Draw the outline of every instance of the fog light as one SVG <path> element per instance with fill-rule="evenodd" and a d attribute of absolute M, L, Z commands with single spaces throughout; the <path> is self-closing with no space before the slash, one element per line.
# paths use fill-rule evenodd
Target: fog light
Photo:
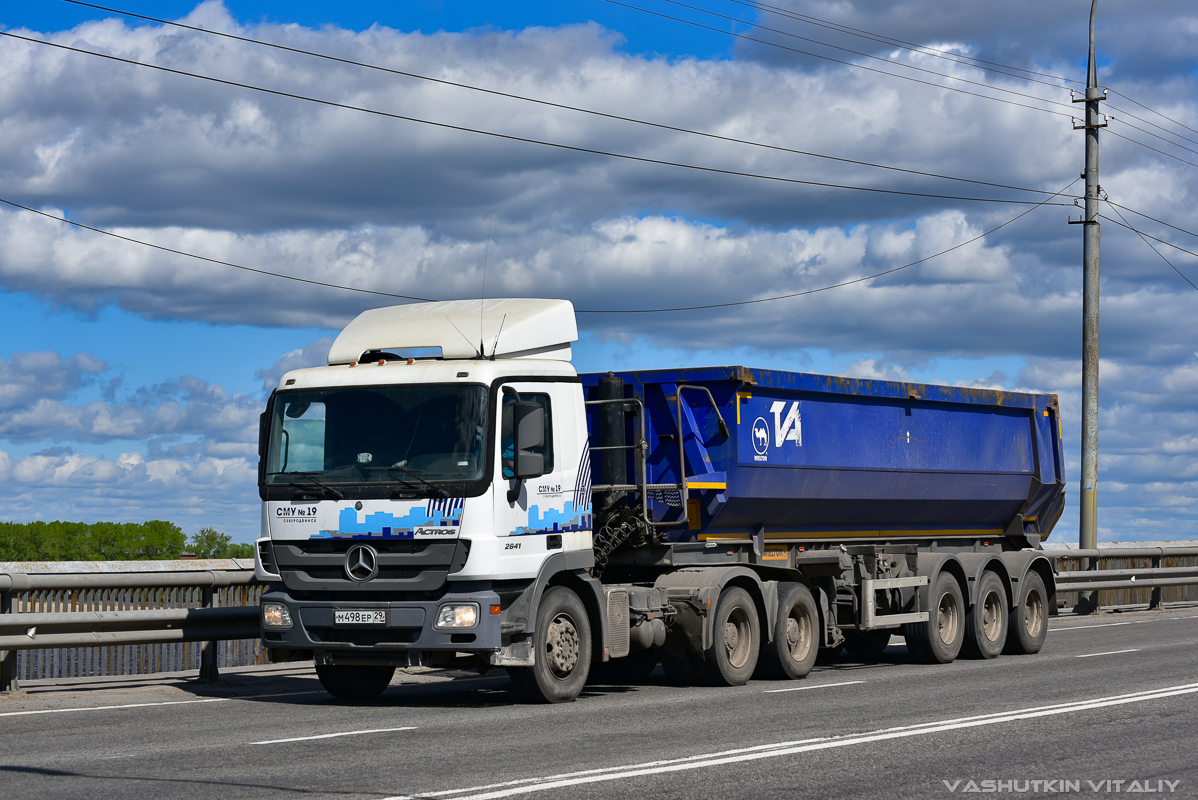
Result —
<path fill-rule="evenodd" d="M 277 628 L 292 628 L 293 622 L 288 608 L 285 604 L 279 603 L 268 602 L 262 604 L 261 609 L 263 623 L 266 627 Z"/>
<path fill-rule="evenodd" d="M 473 602 L 468 604 L 449 604 L 441 606 L 439 610 L 435 628 L 471 628 L 477 625 L 479 613 L 479 606 Z"/>

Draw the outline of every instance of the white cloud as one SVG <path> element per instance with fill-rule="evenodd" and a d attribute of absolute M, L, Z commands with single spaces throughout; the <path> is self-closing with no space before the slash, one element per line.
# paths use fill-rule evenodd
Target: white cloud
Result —
<path fill-rule="evenodd" d="M 0 42 L 0 178 L 11 199 L 164 246 L 310 280 L 423 297 L 476 297 L 486 249 L 488 294 L 562 296 L 590 309 L 700 305 L 806 291 L 892 269 L 952 247 L 1011 220 L 1022 207 L 816 188 L 629 162 L 487 138 L 257 94 L 6 40 Z M 616 50 L 618 35 L 597 25 L 425 35 L 375 27 L 360 33 L 286 25 L 239 25 L 213 1 L 188 17 L 193 24 L 520 94 L 727 135 L 913 169 L 1056 191 L 1081 165 L 1081 136 L 1062 118 L 746 46 L 724 61 L 630 56 Z M 1079 227 L 1065 225 L 1068 209 L 1041 209 L 969 246 L 881 278 L 798 299 L 700 313 L 651 316 L 583 315 L 581 325 L 592 337 L 690 351 L 801 355 L 811 349 L 843 354 L 860 376 L 899 378 L 938 358 L 1017 357 L 1027 366 L 1012 382 L 1000 372 L 973 383 L 1060 392 L 1068 437 L 1077 427 L 1081 304 Z M 106 372 L 101 359 L 45 352 L 0 359 L 0 440 L 69 447 L 15 458 L 0 451 L 0 481 L 13 488 L 12 507 L 30 513 L 52 487 L 98 487 L 76 506 L 103 510 L 102 485 L 161 494 L 186 509 L 212 502 L 251 467 L 258 399 L 192 376 L 84 402 L 71 395 Z M 54 40 L 198 72 L 407 115 L 644 157 L 809 180 L 955 195 L 1012 197 L 1018 193 L 746 147 L 552 109 L 180 31 L 107 20 L 52 35 Z M 1103 471 L 1112 530 L 1167 518 L 1194 530 L 1195 418 L 1198 322 L 1193 291 L 1130 234 L 1107 224 L 1103 237 Z M 0 288 L 89 312 L 109 302 L 146 317 L 257 325 L 339 327 L 364 308 L 396 301 L 267 278 L 99 236 L 31 213 L 0 210 Z M 1076 75 L 1084 30 L 1074 9 L 1026 0 L 1000 5 L 850 0 L 796 4 L 796 10 L 1030 69 Z M 1191 4 L 1170 0 L 1152 5 L 1117 3 L 1099 11 L 1105 82 L 1197 128 Z M 1104 138 L 1102 183 L 1114 200 L 1189 229 L 1198 229 L 1198 171 L 1113 137 Z M 1068 103 L 1067 92 L 854 38 L 851 45 L 924 67 Z M 322 363 L 327 338 L 284 355 L 257 375 L 268 391 L 285 369 Z M 114 441 L 136 442 L 137 460 L 77 453 Z M 1128 217 L 1166 239 L 1179 234 L 1140 217 Z M 1074 478 L 1077 443 L 1067 440 Z"/>

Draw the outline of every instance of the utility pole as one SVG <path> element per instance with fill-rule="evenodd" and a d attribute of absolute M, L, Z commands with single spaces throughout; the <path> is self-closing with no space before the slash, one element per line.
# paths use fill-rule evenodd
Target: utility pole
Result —
<path fill-rule="evenodd" d="M 1098 88 L 1095 46 L 1095 19 L 1097 0 L 1092 0 L 1089 24 L 1089 50 L 1087 88 L 1083 98 L 1074 97 L 1073 102 L 1085 102 L 1085 118 L 1083 124 L 1073 126 L 1085 132 L 1085 184 L 1084 215 L 1081 220 L 1069 220 L 1083 225 L 1083 327 L 1081 497 L 1079 535 L 1079 549 L 1097 548 L 1097 472 L 1099 405 L 1099 298 L 1100 230 L 1098 207 L 1100 191 L 1099 178 L 1099 129 L 1107 125 L 1099 110 L 1099 101 L 1106 99 L 1106 91 Z M 1098 592 L 1084 592 L 1080 595 L 1078 611 L 1085 613 L 1096 611 L 1098 606 Z M 1091 568 L 1090 559 L 1084 559 L 1082 569 Z"/>

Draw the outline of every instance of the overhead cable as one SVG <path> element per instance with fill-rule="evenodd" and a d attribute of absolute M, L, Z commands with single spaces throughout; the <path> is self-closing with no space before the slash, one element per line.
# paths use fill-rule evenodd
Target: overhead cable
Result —
<path fill-rule="evenodd" d="M 1191 236 L 1198 237 L 1198 233 L 1185 229 L 1164 221 L 1132 208 L 1114 202 L 1107 199 L 1106 202 L 1110 205 L 1165 226 L 1177 231 Z"/>
<path fill-rule="evenodd" d="M 914 77 L 886 71 L 781 44 L 685 19 L 616 0 L 602 0 L 608 3 L 733 37 L 855 68 L 937 88 L 1006 104 L 1070 118 L 1072 114 L 983 94 Z M 1072 108 L 1063 103 L 1027 95 L 1042 102 L 1067 108 Z M 996 91 L 1017 93 L 987 84 L 981 84 Z M 971 83 L 973 82 L 947 75 L 942 76 Z M 893 65 L 902 66 L 899 62 L 887 61 Z"/>
<path fill-rule="evenodd" d="M 88 225 L 5 199 L 0 198 L 0 203 L 45 217 L 51 220 L 145 247 L 265 276 L 328 288 L 386 297 L 426 302 L 434 302 L 433 298 L 415 296 L 329 283 L 241 265 L 147 242 L 104 229 Z M 867 276 L 805 291 L 743 301 L 698 306 L 649 309 L 576 309 L 577 314 L 613 314 L 624 313 L 637 314 L 679 312 L 752 305 L 828 291 L 882 277 L 928 261 L 973 243 L 1000 230 L 1042 206 L 1051 204 L 1047 200 L 1034 205 L 1013 218 L 970 239 L 939 252 L 901 266 Z M 1081 178 L 1077 178 L 1053 195 L 1060 196 Z"/>
<path fill-rule="evenodd" d="M 978 241 L 1010 225 L 1040 207 L 1053 204 L 1044 201 L 1024 211 L 1018 215 L 970 239 L 936 253 L 898 267 L 861 277 L 814 289 L 756 299 L 703 305 L 646 309 L 576 309 L 576 313 L 596 314 L 609 313 L 644 314 L 708 310 L 752 305 L 814 294 L 864 282 L 901 271 L 954 251 Z M 1079 181 L 1080 177 L 1075 179 L 1053 195 L 1058 197 Z"/>
<path fill-rule="evenodd" d="M 726 0 L 729 2 L 763 11 L 772 14 L 865 39 L 969 65 L 981 65 L 1015 78 L 1060 88 L 1059 84 L 1052 83 L 1001 71 L 1011 70 L 1037 76 L 1051 78 L 1058 81 L 1085 85 L 1084 81 L 986 60 L 946 50 L 942 50 L 892 37 L 883 34 L 833 22 L 829 20 L 800 13 L 776 6 L 750 0 Z"/>
<path fill-rule="evenodd" d="M 0 197 L 0 203 L 45 217 L 55 221 L 131 243 L 158 250 L 248 272 L 327 288 L 409 300 L 428 301 L 429 298 L 418 297 L 329 283 L 241 265 L 235 263 L 212 258 L 136 239 L 112 231 L 90 226 L 68 218 L 58 216 L 24 205 Z"/>
<path fill-rule="evenodd" d="M 733 22 L 738 22 L 744 25 L 810 43 L 895 66 L 1005 93 L 1071 109 L 1070 105 L 1027 93 L 1003 88 L 988 83 L 971 80 L 954 75 L 912 65 L 864 52 L 803 36 L 777 28 L 723 14 L 698 6 L 686 3 L 681 0 L 660 0 L 660 1 Z"/>
<path fill-rule="evenodd" d="M 186 24 L 77 0 L 64 0 L 64 2 L 209 35 L 381 72 L 568 111 L 675 132 L 797 155 L 939 179 L 1042 194 L 1051 194 L 1049 190 L 1034 189 L 974 179 L 952 176 L 825 154 L 702 131 L 545 100 L 373 64 Z"/>
<path fill-rule="evenodd" d="M 407 121 L 435 127 L 486 136 L 502 140 L 524 143 L 654 165 L 782 183 L 892 195 L 973 202 L 1026 205 L 1038 205 L 1040 201 L 961 196 L 832 183 L 677 162 L 538 139 L 431 120 L 342 103 L 182 70 L 25 36 L 6 31 L 0 31 L 0 36 L 125 64 L 272 95 L 385 118 Z"/>
<path fill-rule="evenodd" d="M 1196 290 L 1198 290 L 1198 283 L 1197 285 L 1161 253 L 1149 240 L 1154 238 L 1140 231 L 1130 224 L 1118 209 L 1111 207 L 1123 222 L 1118 222 L 1111 218 L 1104 215 L 1099 215 L 1104 219 L 1114 224 L 1127 229 L 1138 235 L 1140 239 L 1184 280 Z"/>
<path fill-rule="evenodd" d="M 1193 167 L 1198 167 L 1198 163 L 1195 163 L 1152 146 L 1107 128 L 1107 133 L 1111 135 L 1175 160 Z M 1128 123 L 1124 122 L 1122 124 L 1126 125 Z"/>
<path fill-rule="evenodd" d="M 1147 111 L 1156 115 L 1170 122 L 1194 133 L 1198 134 L 1198 130 L 1162 113 L 1124 94 L 1113 89 L 1109 89 L 1110 93 L 1117 95 Z"/>

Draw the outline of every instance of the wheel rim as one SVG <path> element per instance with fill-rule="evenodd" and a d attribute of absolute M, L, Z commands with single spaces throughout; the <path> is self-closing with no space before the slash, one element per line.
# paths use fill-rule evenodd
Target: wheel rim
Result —
<path fill-rule="evenodd" d="M 548 627 L 546 639 L 546 650 L 547 662 L 555 676 L 559 678 L 567 678 L 578 664 L 580 651 L 580 642 L 577 628 L 569 615 L 563 612 L 556 615 Z"/>
<path fill-rule="evenodd" d="M 730 613 L 724 625 L 724 643 L 727 660 L 732 667 L 738 669 L 746 665 L 750 656 L 751 632 L 750 621 L 747 613 L 742 607 L 735 607 Z"/>
<path fill-rule="evenodd" d="M 985 637 L 991 642 L 998 641 L 1002 633 L 1002 603 L 998 592 L 990 592 L 985 598 L 982 610 L 982 625 Z"/>
<path fill-rule="evenodd" d="M 1025 599 L 1024 608 L 1024 623 L 1027 634 L 1034 639 L 1040 636 L 1043 624 L 1043 601 L 1039 593 L 1035 591 L 1030 591 Z"/>
<path fill-rule="evenodd" d="M 959 616 L 959 610 L 955 599 L 951 593 L 946 593 L 941 597 L 938 607 L 938 634 L 943 644 L 950 645 L 956 641 L 960 623 Z"/>
<path fill-rule="evenodd" d="M 785 635 L 786 645 L 790 658 L 796 662 L 803 662 L 807 657 L 813 643 L 813 639 L 810 620 L 806 614 L 801 613 L 802 609 L 796 606 L 786 621 L 786 631 Z M 795 617 L 796 612 L 801 614 Z"/>

